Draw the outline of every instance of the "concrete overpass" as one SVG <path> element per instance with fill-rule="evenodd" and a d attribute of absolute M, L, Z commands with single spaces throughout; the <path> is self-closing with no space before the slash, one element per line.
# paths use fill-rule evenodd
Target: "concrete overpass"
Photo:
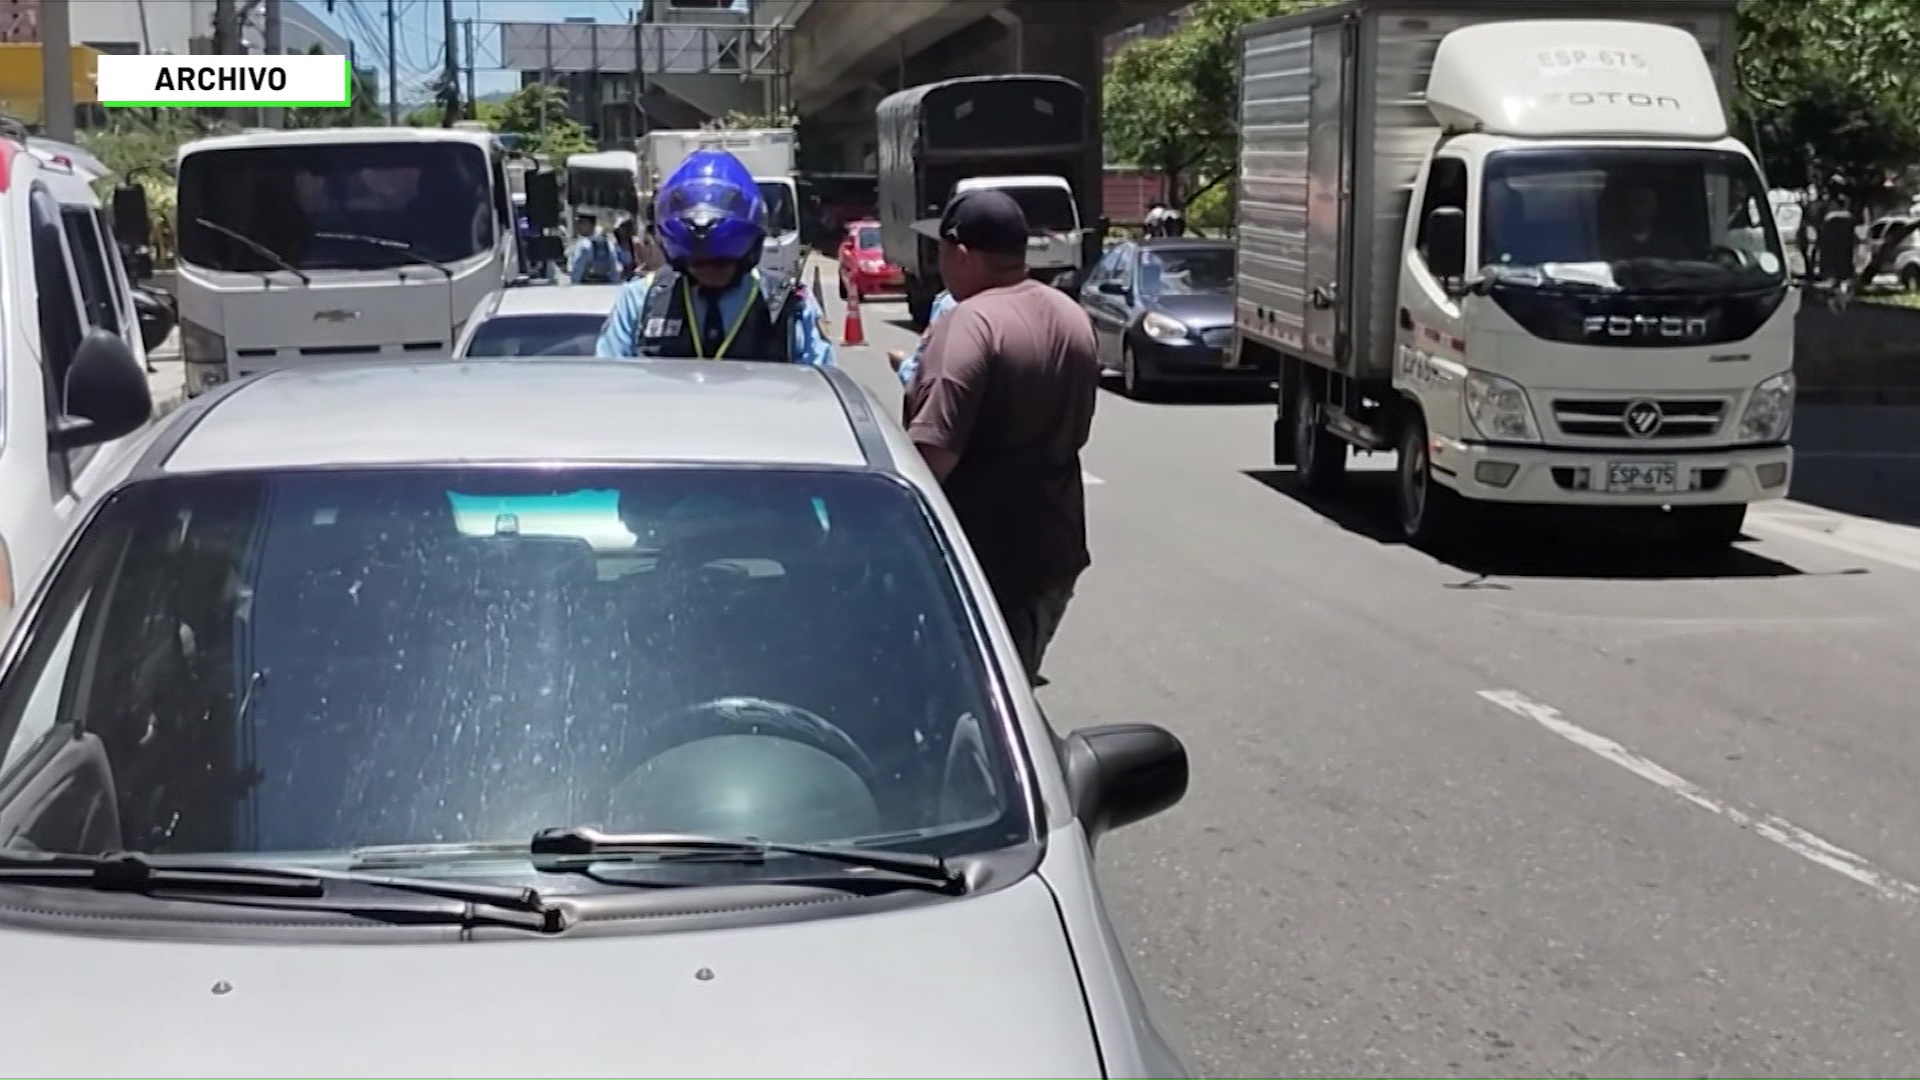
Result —
<path fill-rule="evenodd" d="M 1079 82 L 1089 93 L 1089 152 L 1084 179 L 1097 216 L 1102 160 L 1100 149 L 1103 43 L 1110 33 L 1184 6 L 1188 0 L 898 0 L 789 0 L 791 75 L 789 91 L 804 125 L 801 146 L 807 168 L 825 171 L 871 171 L 875 104 L 886 94 L 903 87 L 955 76 L 1004 72 L 1061 75 Z"/>

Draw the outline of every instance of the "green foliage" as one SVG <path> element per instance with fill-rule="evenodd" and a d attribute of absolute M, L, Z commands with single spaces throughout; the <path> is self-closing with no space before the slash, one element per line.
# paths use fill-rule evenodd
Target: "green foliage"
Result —
<path fill-rule="evenodd" d="M 1321 0 L 1196 0 L 1185 23 L 1163 38 L 1142 38 L 1126 45 L 1111 59 L 1104 82 L 1105 137 L 1109 159 L 1160 172 L 1170 179 L 1175 201 L 1184 202 L 1214 187 L 1235 172 L 1240 30 L 1249 23 L 1317 6 Z"/>
<path fill-rule="evenodd" d="M 523 149 L 530 153 L 545 154 L 556 158 L 595 150 L 595 143 L 587 130 L 568 115 L 568 95 L 563 87 L 534 83 L 524 86 L 504 101 L 496 103 L 482 102 L 473 107 L 474 117 L 495 132 L 520 134 L 523 138 Z M 406 114 L 403 121 L 407 126 L 440 127 L 443 106 L 436 103 L 415 107 Z"/>
<path fill-rule="evenodd" d="M 286 110 L 285 127 L 296 128 L 377 126 L 384 123 L 385 116 L 379 75 L 374 69 L 356 66 L 353 70 L 353 82 L 349 108 L 299 108 Z M 325 51 L 318 44 L 308 50 L 311 55 L 321 55 Z"/>
<path fill-rule="evenodd" d="M 723 117 L 708 122 L 702 126 L 702 130 L 745 130 L 791 128 L 798 124 L 797 114 L 790 109 L 778 109 L 769 113 L 732 112 Z"/>
<path fill-rule="evenodd" d="M 1829 178 L 1838 175 L 1841 188 L 1860 194 L 1879 190 L 1888 179 L 1920 160 L 1920 7 L 1910 0 L 1742 0 L 1738 11 L 1739 133 L 1754 143 L 1775 186 L 1830 186 Z"/>

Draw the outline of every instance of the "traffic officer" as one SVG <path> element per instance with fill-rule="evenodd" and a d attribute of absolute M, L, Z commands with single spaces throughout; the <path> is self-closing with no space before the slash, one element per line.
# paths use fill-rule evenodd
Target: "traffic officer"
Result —
<path fill-rule="evenodd" d="M 748 170 L 732 154 L 717 150 L 696 150 L 660 187 L 655 206 L 655 234 L 667 267 L 627 284 L 597 341 L 596 355 L 603 358 L 647 357 L 752 360 L 834 366 L 834 351 L 821 329 L 821 312 L 816 300 L 795 282 L 757 269 L 766 236 L 767 209 Z"/>

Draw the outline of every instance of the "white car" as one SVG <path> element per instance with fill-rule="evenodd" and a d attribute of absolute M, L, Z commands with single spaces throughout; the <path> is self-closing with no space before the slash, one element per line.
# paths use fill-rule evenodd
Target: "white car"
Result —
<path fill-rule="evenodd" d="M 519 285 L 492 293 L 474 310 L 454 351 L 455 358 L 554 357 L 593 357 L 595 343 L 624 286 L 620 285 Z"/>
<path fill-rule="evenodd" d="M 0 661 L 0 980 L 8 1030 L 0 1073 L 25 1076 L 1179 1077 L 1189 1075 L 1152 1021 L 1096 886 L 1094 847 L 1101 835 L 1174 806 L 1188 788 L 1187 752 L 1169 731 L 1137 723 L 1056 734 L 1041 711 L 983 574 L 937 481 L 877 400 L 839 371 L 783 363 L 504 361 L 291 367 L 210 391 L 140 439 L 21 614 Z M 91 1017 L 111 1017 L 112 1037 L 77 1037 Z"/>
<path fill-rule="evenodd" d="M 0 353 L 0 626 L 10 617 L 16 595 L 25 591 L 56 548 L 79 504 L 101 488 L 100 466 L 113 456 L 113 443 L 146 422 L 152 409 L 144 372 L 148 340 L 164 339 L 172 324 L 160 305 L 137 305 L 110 224 L 91 183 L 105 175 L 104 165 L 77 147 L 0 132 L 0 260 L 4 260 L 5 314 Z M 120 341 L 125 362 L 104 355 L 97 341 L 85 371 L 76 362 L 83 344 L 97 330 Z"/>

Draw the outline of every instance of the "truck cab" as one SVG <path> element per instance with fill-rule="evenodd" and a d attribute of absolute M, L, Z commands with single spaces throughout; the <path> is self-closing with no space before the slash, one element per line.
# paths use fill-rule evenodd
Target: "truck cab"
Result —
<path fill-rule="evenodd" d="M 1393 383 L 1420 414 L 1401 441 L 1415 485 L 1427 481 L 1426 506 L 1402 506 L 1410 525 L 1465 501 L 1669 506 L 1682 527 L 1704 543 L 1734 540 L 1747 503 L 1784 494 L 1791 466 L 1792 350 L 1796 302 L 1762 174 L 1750 150 L 1728 135 L 1717 89 L 1696 41 L 1682 30 L 1633 23 L 1594 23 L 1586 28 L 1514 21 L 1462 28 L 1440 43 L 1427 103 L 1446 130 L 1417 181 L 1418 207 L 1404 228 Z M 1421 445 L 1426 449 L 1427 478 L 1417 475 Z"/>
<path fill-rule="evenodd" d="M 955 183 L 954 195 L 988 189 L 1003 191 L 1020 205 L 1028 224 L 1030 235 L 1027 259 L 1030 275 L 1063 289 L 1076 286 L 1083 252 L 1083 225 L 1073 188 L 1065 178 L 1057 175 L 970 176 Z"/>

